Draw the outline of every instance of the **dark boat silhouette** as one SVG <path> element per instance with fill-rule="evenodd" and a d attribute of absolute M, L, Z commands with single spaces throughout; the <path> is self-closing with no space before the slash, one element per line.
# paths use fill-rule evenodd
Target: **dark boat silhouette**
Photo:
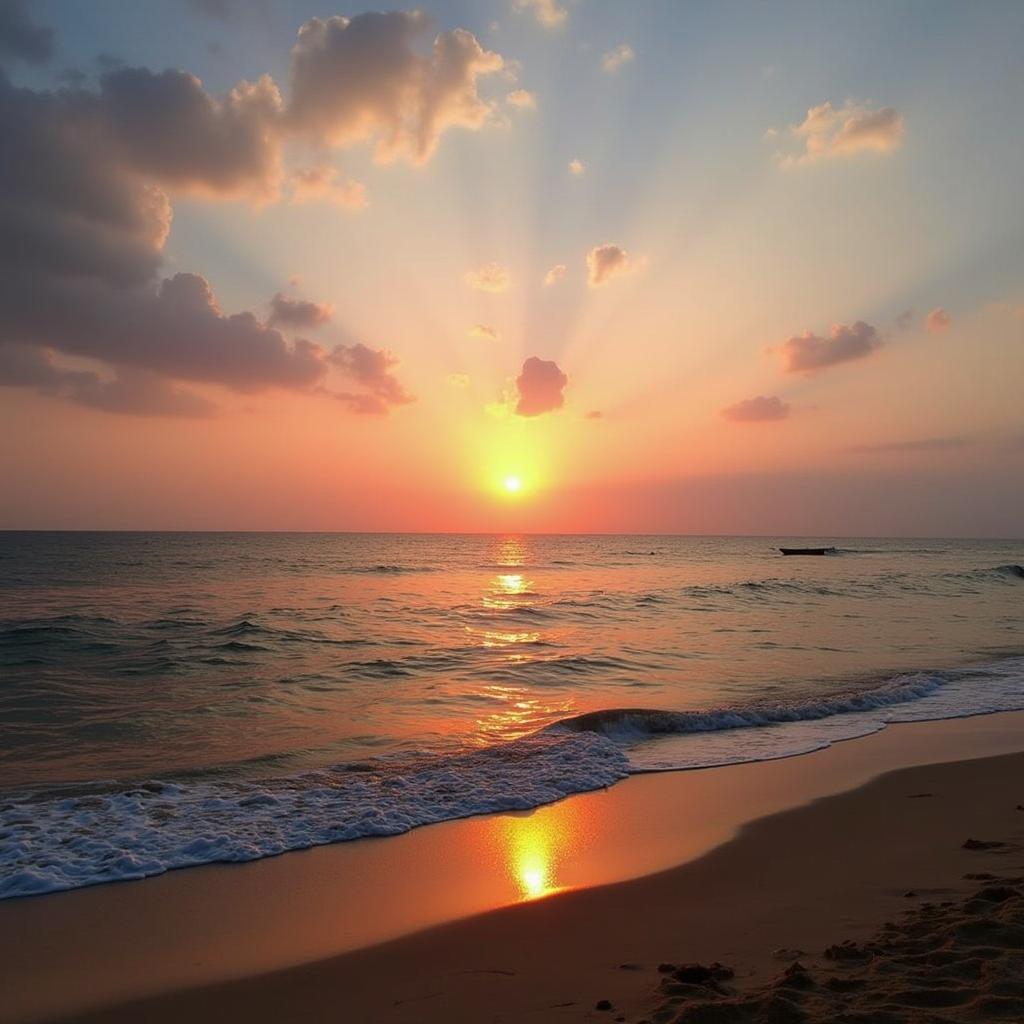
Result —
<path fill-rule="evenodd" d="M 836 547 L 816 547 L 798 548 L 780 547 L 779 549 L 783 555 L 823 556 L 836 553 Z"/>

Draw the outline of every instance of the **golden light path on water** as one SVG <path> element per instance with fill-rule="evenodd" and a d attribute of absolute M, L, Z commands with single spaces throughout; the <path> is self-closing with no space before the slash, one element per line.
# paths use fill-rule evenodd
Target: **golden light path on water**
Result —
<path fill-rule="evenodd" d="M 526 686 L 494 683 L 482 687 L 478 694 L 501 705 L 499 709 L 477 719 L 476 741 L 483 745 L 520 738 L 576 710 L 575 701 L 570 697 L 539 694 Z M 527 549 L 523 538 L 511 537 L 501 540 L 495 554 L 495 565 L 502 570 L 491 577 L 481 600 L 482 609 L 490 612 L 515 614 L 518 609 L 530 606 L 535 595 L 534 582 L 522 570 L 527 560 Z M 537 646 L 551 639 L 536 629 L 507 629 L 493 628 L 480 630 L 466 627 L 476 643 L 497 650 L 505 649 L 504 660 L 509 665 L 523 664 L 536 656 Z"/>

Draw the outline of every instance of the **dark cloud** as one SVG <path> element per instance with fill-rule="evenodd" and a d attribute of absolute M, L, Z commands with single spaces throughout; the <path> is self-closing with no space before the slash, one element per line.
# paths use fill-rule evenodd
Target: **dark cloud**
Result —
<path fill-rule="evenodd" d="M 629 272 L 633 269 L 633 265 L 626 251 L 617 245 L 606 244 L 594 248 L 589 251 L 586 258 L 588 273 L 588 283 L 591 288 L 601 287 L 613 278 Z"/>
<path fill-rule="evenodd" d="M 865 454 L 877 454 L 911 452 L 941 451 L 961 448 L 969 446 L 975 443 L 972 438 L 960 436 L 939 437 L 856 446 L 848 449 L 850 453 Z"/>
<path fill-rule="evenodd" d="M 914 315 L 913 310 L 908 309 L 902 312 L 895 317 L 894 323 L 897 329 L 904 331 L 910 330 L 913 325 Z"/>
<path fill-rule="evenodd" d="M 791 406 L 775 396 L 758 396 L 739 402 L 722 410 L 722 417 L 735 422 L 753 422 L 776 421 L 789 417 Z"/>
<path fill-rule="evenodd" d="M 86 89 L 80 76 L 56 92 L 17 88 L 0 72 L 0 334 L 7 360 L 6 385 L 34 388 L 109 410 L 203 414 L 206 402 L 179 390 L 180 381 L 210 383 L 245 392 L 275 387 L 321 391 L 331 371 L 358 383 L 360 390 L 343 398 L 356 411 L 369 412 L 412 401 L 393 374 L 394 356 L 359 345 L 338 348 L 331 354 L 307 340 L 286 341 L 275 325 L 306 328 L 325 321 L 326 307 L 277 296 L 268 323 L 250 312 L 222 313 L 206 280 L 190 272 L 163 278 L 163 251 L 173 218 L 169 193 L 199 192 L 210 198 L 246 197 L 265 202 L 280 197 L 282 146 L 299 133 L 320 148 L 375 139 L 379 155 L 426 161 L 449 126 L 481 127 L 494 107 L 477 94 L 477 79 L 503 67 L 502 57 L 485 51 L 468 31 L 442 32 L 424 54 L 429 19 L 414 13 L 313 20 L 304 25 L 292 54 L 292 102 L 286 106 L 272 78 L 240 83 L 222 97 L 212 95 L 189 73 L 117 66 L 106 60 L 96 89 Z M 50 35 L 30 25 L 24 4 L 0 0 L 0 47 L 20 47 L 19 56 L 42 60 Z M 62 355 L 102 363 L 96 372 L 61 367 Z M 223 16 L 239 9 L 239 4 L 199 2 L 206 13 Z M 355 183 L 349 183 L 345 202 L 366 202 Z"/>
<path fill-rule="evenodd" d="M 280 121 L 283 105 L 277 86 L 267 75 L 255 83 L 241 82 L 220 100 L 209 95 L 197 77 L 174 69 L 156 73 L 143 68 L 122 68 L 103 75 L 97 104 L 111 145 L 117 148 L 121 160 L 145 177 L 175 189 L 197 189 L 226 194 L 250 192 L 258 197 L 273 198 L 280 182 Z"/>
<path fill-rule="evenodd" d="M 409 404 L 416 399 L 406 392 L 392 371 L 399 362 L 392 354 L 384 350 L 374 350 L 359 342 L 350 346 L 339 345 L 334 348 L 329 357 L 332 364 L 337 367 L 346 378 L 365 389 L 363 393 L 337 392 L 336 397 L 345 402 L 358 413 L 385 414 L 390 406 Z"/>
<path fill-rule="evenodd" d="M 49 60 L 53 52 L 54 31 L 50 28 L 36 25 L 31 17 L 27 0 L 0 0 L 0 58 L 8 57 L 34 64 L 42 64 Z"/>
<path fill-rule="evenodd" d="M 108 412 L 142 415 L 161 415 L 194 417 L 211 415 L 216 407 L 206 399 L 178 388 L 164 378 L 141 371 L 121 369 L 113 379 L 103 379 L 95 372 L 61 368 L 54 360 L 52 353 L 38 348 L 16 345 L 0 345 L 0 386 L 31 388 L 42 394 L 64 398 Z"/>
<path fill-rule="evenodd" d="M 267 321 L 269 325 L 279 325 L 295 328 L 312 328 L 330 321 L 334 308 L 328 304 L 321 304 L 305 300 L 288 298 L 279 292 L 270 300 L 271 314 Z"/>
<path fill-rule="evenodd" d="M 876 328 L 862 321 L 858 321 L 852 325 L 834 324 L 828 337 L 818 336 L 807 330 L 802 335 L 790 337 L 782 346 L 786 370 L 790 372 L 810 372 L 868 356 L 882 343 Z"/>
<path fill-rule="evenodd" d="M 554 361 L 546 361 L 534 356 L 525 361 L 516 382 L 519 398 L 514 412 L 521 416 L 532 417 L 561 408 L 564 403 L 564 390 L 568 383 L 568 377 L 562 372 Z"/>

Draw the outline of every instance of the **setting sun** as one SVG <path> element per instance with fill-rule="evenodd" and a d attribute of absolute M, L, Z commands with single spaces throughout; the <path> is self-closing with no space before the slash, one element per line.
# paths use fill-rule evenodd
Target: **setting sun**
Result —
<path fill-rule="evenodd" d="M 514 475 L 510 475 L 505 478 L 503 482 L 503 486 L 506 492 L 513 494 L 519 493 L 522 489 L 523 484 L 521 478 Z"/>

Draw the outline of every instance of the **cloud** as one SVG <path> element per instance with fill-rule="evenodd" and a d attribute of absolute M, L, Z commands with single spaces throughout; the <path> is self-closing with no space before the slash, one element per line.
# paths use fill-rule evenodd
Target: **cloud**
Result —
<path fill-rule="evenodd" d="M 539 24 L 549 28 L 554 28 L 564 23 L 568 16 L 568 11 L 555 0 L 515 0 L 514 5 L 515 9 L 521 11 L 531 10 Z"/>
<path fill-rule="evenodd" d="M 939 451 L 960 448 L 972 445 L 975 442 L 971 438 L 959 436 L 937 437 L 914 440 L 856 446 L 848 449 L 849 453 L 864 454 L 876 454 L 929 451 Z"/>
<path fill-rule="evenodd" d="M 505 101 L 510 105 L 520 109 L 536 109 L 537 103 L 535 94 L 525 89 L 518 89 L 509 93 Z"/>
<path fill-rule="evenodd" d="M 589 410 L 585 415 L 586 420 L 600 420 L 604 418 L 604 413 L 599 410 Z"/>
<path fill-rule="evenodd" d="M 500 332 L 496 329 L 490 326 L 480 323 L 476 323 L 470 328 L 467 333 L 469 337 L 480 340 L 492 341 L 496 341 L 500 339 Z"/>
<path fill-rule="evenodd" d="M 142 371 L 121 368 L 112 379 L 105 379 L 93 371 L 62 368 L 49 350 L 24 345 L 0 344 L 0 385 L 33 389 L 41 394 L 67 399 L 102 411 L 125 414 L 199 417 L 211 415 L 215 409 L 214 404 L 206 399 L 178 388 L 164 378 Z"/>
<path fill-rule="evenodd" d="M 568 382 L 568 378 L 553 361 L 546 361 L 534 356 L 529 358 L 524 362 L 521 373 L 516 380 L 518 399 L 515 409 L 516 414 L 526 417 L 536 416 L 561 408 L 564 403 L 564 390 Z"/>
<path fill-rule="evenodd" d="M 933 309 L 927 314 L 925 322 L 926 328 L 929 332 L 936 333 L 944 332 L 950 325 L 952 320 L 949 314 L 942 307 L 938 307 Z"/>
<path fill-rule="evenodd" d="M 279 292 L 270 300 L 271 314 L 266 323 L 272 326 L 280 325 L 292 328 L 312 328 L 328 322 L 333 314 L 333 307 L 328 304 L 320 304 L 310 301 L 298 299 L 290 299 Z"/>
<path fill-rule="evenodd" d="M 292 191 L 291 196 L 292 203 L 325 202 L 347 209 L 361 209 L 369 205 L 365 185 L 350 179 L 339 180 L 340 176 L 338 170 L 325 164 L 295 171 L 291 178 Z"/>
<path fill-rule="evenodd" d="M 584 162 L 578 158 L 572 158 L 568 164 L 569 173 L 575 176 L 580 176 L 584 174 L 586 169 Z"/>
<path fill-rule="evenodd" d="M 470 377 L 464 373 L 454 373 L 448 376 L 448 382 L 451 386 L 459 388 L 465 388 L 469 386 L 470 382 Z"/>
<path fill-rule="evenodd" d="M 328 357 L 331 363 L 339 369 L 343 376 L 365 389 L 362 393 L 339 392 L 334 395 L 356 412 L 366 414 L 385 414 L 390 406 L 409 404 L 416 399 L 406 392 L 391 370 L 399 363 L 392 354 L 384 350 L 373 350 L 360 342 L 350 346 L 339 345 L 334 348 Z"/>
<path fill-rule="evenodd" d="M 852 325 L 834 324 L 828 337 L 818 336 L 807 330 L 801 335 L 790 337 L 781 347 L 785 361 L 785 369 L 789 372 L 810 372 L 868 356 L 881 345 L 881 339 L 875 327 L 859 320 Z"/>
<path fill-rule="evenodd" d="M 895 317 L 894 322 L 895 327 L 899 330 L 904 331 L 910 330 L 913 325 L 914 313 L 909 309 L 902 312 Z"/>
<path fill-rule="evenodd" d="M 466 285 L 474 289 L 494 293 L 504 292 L 511 287 L 511 278 L 508 269 L 495 262 L 490 262 L 475 270 L 467 271 L 464 275 L 464 281 Z"/>
<path fill-rule="evenodd" d="M 242 81 L 220 100 L 207 93 L 196 76 L 172 69 L 157 74 L 144 68 L 119 68 L 102 76 L 95 106 L 105 138 L 97 141 L 111 146 L 122 163 L 129 165 L 136 173 L 167 187 L 231 196 L 247 194 L 259 199 L 275 199 L 281 176 L 280 123 L 284 105 L 278 87 L 268 75 L 253 83 Z"/>
<path fill-rule="evenodd" d="M 567 269 L 566 265 L 562 264 L 557 264 L 550 268 L 545 275 L 543 282 L 544 286 L 548 287 L 558 283 L 564 279 Z"/>
<path fill-rule="evenodd" d="M 164 246 L 171 226 L 171 195 L 196 192 L 209 200 L 244 198 L 266 203 L 282 196 L 284 145 L 299 138 L 317 150 L 369 140 L 382 160 L 400 156 L 419 164 L 428 159 L 448 127 L 480 128 L 495 109 L 477 93 L 478 78 L 501 69 L 504 61 L 462 30 L 441 33 L 424 49 L 429 19 L 416 13 L 311 20 L 303 26 L 292 54 L 290 99 L 287 103 L 271 77 L 240 83 L 221 97 L 210 94 L 197 77 L 177 70 L 158 72 L 104 62 L 98 85 L 45 91 L 14 87 L 0 72 L 0 137 L 5 141 L 0 177 L 0 346 L 15 343 L 34 349 L 51 393 L 112 410 L 130 409 L 129 393 L 134 390 L 142 407 L 202 415 L 201 399 L 183 397 L 180 382 L 210 383 L 245 393 L 279 387 L 319 393 L 332 373 L 355 374 L 365 357 L 336 358 L 309 340 L 287 341 L 276 327 L 250 312 L 223 313 L 207 280 L 193 273 L 164 276 Z M 350 206 L 366 201 L 360 186 L 317 168 L 300 172 L 290 181 L 293 202 L 321 197 Z M 0 44 L 30 59 L 44 58 L 46 31 L 25 35 L 25 5 L 0 0 Z M 360 411 L 409 398 L 378 379 L 366 393 L 344 399 Z M 60 365 L 61 354 L 102 364 L 90 378 Z"/>
<path fill-rule="evenodd" d="M 606 244 L 594 248 L 589 251 L 586 258 L 586 262 L 588 270 L 588 284 L 593 288 L 601 287 L 613 278 L 630 273 L 635 269 L 635 264 L 624 249 L 616 245 Z"/>
<path fill-rule="evenodd" d="M 384 161 L 402 157 L 419 164 L 430 158 L 443 131 L 452 125 L 479 130 L 493 115 L 495 106 L 478 95 L 477 79 L 501 70 L 504 63 L 501 55 L 483 49 L 471 32 L 460 29 L 438 33 L 428 54 L 420 53 L 420 41 L 430 29 L 430 19 L 420 11 L 312 18 L 300 28 L 291 63 L 291 98 L 287 113 L 287 122 L 293 130 L 337 147 L 374 139 L 378 159 Z"/>
<path fill-rule="evenodd" d="M 759 396 L 741 401 L 722 410 L 722 417 L 734 422 L 759 422 L 776 421 L 788 418 L 791 408 L 789 404 L 784 402 L 776 396 Z"/>
<path fill-rule="evenodd" d="M 779 154 L 780 162 L 784 167 L 810 163 L 830 158 L 852 156 L 863 152 L 890 153 L 901 145 L 905 134 L 905 125 L 902 115 L 893 107 L 874 109 L 867 105 L 849 101 L 843 106 L 835 109 L 829 101 L 810 108 L 803 123 L 789 127 L 789 136 L 801 147 L 795 152 Z"/>
<path fill-rule="evenodd" d="M 635 53 L 631 46 L 625 43 L 623 43 L 604 53 L 601 60 L 602 68 L 606 73 L 614 73 L 620 69 L 622 65 L 631 61 L 635 58 Z"/>
<path fill-rule="evenodd" d="M 52 57 L 54 32 L 51 28 L 36 25 L 32 20 L 26 0 L 0 0 L 0 57 L 8 57 L 34 64 L 43 64 Z"/>

